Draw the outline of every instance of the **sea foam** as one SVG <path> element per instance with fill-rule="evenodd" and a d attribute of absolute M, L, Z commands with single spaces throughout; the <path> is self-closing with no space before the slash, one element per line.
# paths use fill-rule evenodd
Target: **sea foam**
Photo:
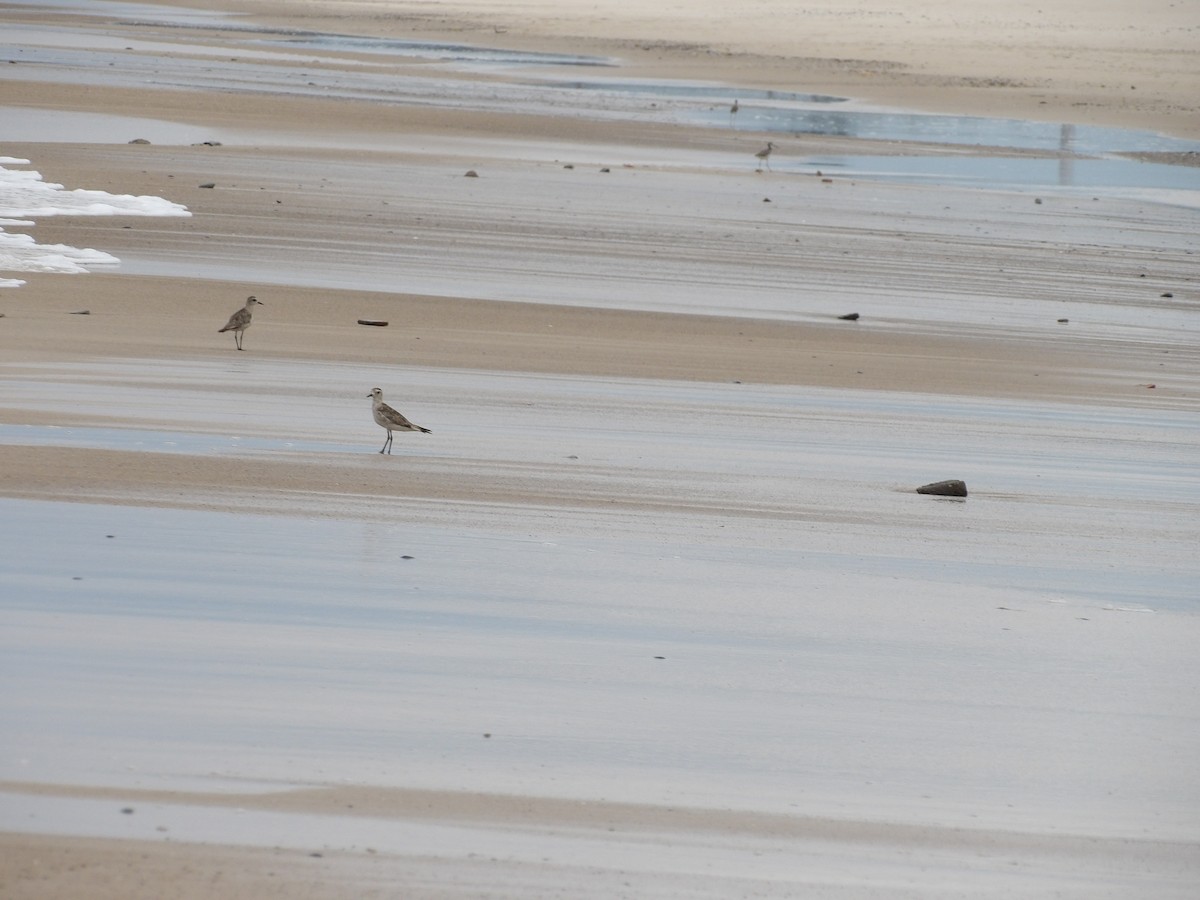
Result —
<path fill-rule="evenodd" d="M 29 234 L 10 234 L 4 226 L 33 227 L 36 218 L 57 215 L 83 216 L 133 215 L 138 216 L 191 216 L 186 207 L 157 196 L 114 195 L 103 191 L 79 189 L 68 190 L 62 185 L 44 181 L 39 172 L 9 168 L 15 165 L 30 165 L 30 160 L 0 156 L 0 273 L 23 272 L 78 274 L 101 268 L 119 265 L 119 258 L 100 250 L 77 248 L 61 244 L 50 245 L 40 244 Z M 19 287 L 24 281 L 0 275 L 0 287 Z"/>

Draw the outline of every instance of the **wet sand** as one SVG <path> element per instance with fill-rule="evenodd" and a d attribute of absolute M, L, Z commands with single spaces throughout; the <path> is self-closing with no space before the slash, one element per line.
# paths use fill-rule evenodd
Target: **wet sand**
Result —
<path fill-rule="evenodd" d="M 267 57 L 281 87 L 209 87 L 208 64 L 254 51 L 221 33 L 7 9 L 24 25 L 71 23 L 118 47 L 110 74 L 13 63 L 0 73 L 0 107 L 142 117 L 151 144 L 128 121 L 95 126 L 95 137 L 4 144 L 55 183 L 182 202 L 192 218 L 38 218 L 36 239 L 111 252 L 122 268 L 76 276 L 22 273 L 27 285 L 0 293 L 0 494 L 14 526 L 5 679 L 0 890 L 6 897 L 179 897 L 720 896 L 1189 896 L 1196 879 L 1194 648 L 1195 429 L 1200 365 L 1194 346 L 1196 208 L 1162 192 L 907 183 L 855 175 L 837 162 L 857 155 L 1043 156 L 1025 151 L 756 132 L 744 105 L 737 122 L 687 126 L 645 110 L 487 106 L 470 100 L 525 76 L 509 68 L 465 69 L 342 51 Z M 618 57 L 614 77 L 704 79 L 739 87 L 821 92 L 905 109 L 1139 128 L 1196 139 L 1194 21 L 1167 3 L 1125 16 L 1018 2 L 965 22 L 962 4 L 895 2 L 801 11 L 778 4 L 692 4 L 665 17 L 609 5 L 215 3 L 260 25 Z M 462 91 L 404 103 L 331 98 L 372 65 L 397 81 L 428 76 Z M 434 435 L 404 435 L 388 460 L 364 395 L 373 385 Z M 249 293 L 264 300 L 240 354 L 217 329 Z M 916 483 L 966 475 L 974 492 L 965 504 L 914 497 Z M 755 173 L 753 153 L 772 138 L 774 172 Z M 424 594 L 376 595 L 382 582 Z"/>

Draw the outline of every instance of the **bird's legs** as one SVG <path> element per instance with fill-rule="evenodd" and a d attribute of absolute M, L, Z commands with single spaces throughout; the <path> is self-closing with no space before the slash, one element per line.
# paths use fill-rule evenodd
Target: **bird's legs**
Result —
<path fill-rule="evenodd" d="M 389 429 L 383 446 L 379 452 L 381 454 L 385 453 L 385 448 L 390 456 L 391 452 L 390 447 L 393 438 L 393 434 Z"/>
<path fill-rule="evenodd" d="M 243 333 L 239 331 L 235 331 L 234 333 L 236 350 L 243 351 L 242 340 Z"/>

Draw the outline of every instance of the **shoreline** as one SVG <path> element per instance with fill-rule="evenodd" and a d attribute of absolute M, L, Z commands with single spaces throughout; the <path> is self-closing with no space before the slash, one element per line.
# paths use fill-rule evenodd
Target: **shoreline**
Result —
<path fill-rule="evenodd" d="M 1200 77 L 1200 56 L 1191 37 L 1196 24 L 1173 4 L 1158 2 L 1135 18 L 1114 9 L 1098 13 L 1083 2 L 1050 8 L 1034 0 L 1016 0 L 988 21 L 973 20 L 952 0 L 926 4 L 918 16 L 901 0 L 886 0 L 802 10 L 766 0 L 713 14 L 720 4 L 700 3 L 662 17 L 613 0 L 588 4 L 586 11 L 543 0 L 513 6 L 448 2 L 432 4 L 397 0 L 306 1 L 304 13 L 270 0 L 219 0 L 219 9 L 251 13 L 258 21 L 332 31 L 349 22 L 357 33 L 406 36 L 514 49 L 622 57 L 624 76 L 713 81 L 736 87 L 792 90 L 849 96 L 891 109 L 1133 128 L 1200 141 L 1200 105 L 1192 88 Z M 1116 74 L 1125 66 L 1132 73 L 1123 80 Z M 187 0 L 166 0 L 184 7 Z"/>
<path fill-rule="evenodd" d="M 240 16 L 256 26 L 459 43 L 513 50 L 620 58 L 616 77 L 692 81 L 728 86 L 731 101 L 738 89 L 787 90 L 843 96 L 890 111 L 1022 120 L 1133 129 L 1200 142 L 1200 104 L 1192 87 L 1200 78 L 1200 55 L 1190 37 L 1196 26 L 1173 3 L 1158 3 L 1134 21 L 1113 9 L 1099 16 L 1080 1 L 1050 10 L 1034 0 L 1019 0 L 990 22 L 958 20 L 961 12 L 951 0 L 939 0 L 918 17 L 907 12 L 905 0 L 874 0 L 845 11 L 836 7 L 800 11 L 766 0 L 727 14 L 714 13 L 711 0 L 662 18 L 625 9 L 621 0 L 603 0 L 585 13 L 544 0 L 521 4 L 519 8 L 454 2 L 412 3 L 401 0 L 310 0 L 282 5 L 276 0 L 216 0 L 205 7 Z M 783 12 L 782 21 L 768 30 L 754 24 L 755 16 L 768 20 Z M 520 77 L 518 66 L 494 73 L 499 82 Z M 345 53 L 346 60 L 379 63 L 378 55 Z M 162 0 L 156 5 L 191 10 L 190 0 Z M 75 108 L 81 98 L 67 96 L 57 108 Z"/>
<path fill-rule="evenodd" d="M 87 274 L 14 273 L 27 284 L 0 290 L 0 492 L 14 521 L 1 643 L 15 686 L 0 709 L 0 793 L 22 804 L 0 837 L 5 900 L 210 900 L 344 900 L 347 896 L 579 898 L 894 897 L 897 885 L 981 897 L 1035 891 L 1184 900 L 1197 883 L 1195 793 L 1184 764 L 1198 739 L 1186 689 L 1196 681 L 1194 422 L 1200 403 L 1194 209 L 1152 189 L 868 178 L 846 161 L 860 155 L 1071 160 L 1076 154 L 762 131 L 676 124 L 627 96 L 582 112 L 561 98 L 474 100 L 519 85 L 530 71 L 249 44 L 239 32 L 0 5 L 23 28 L 72 28 L 64 56 L 5 65 L 0 108 L 106 113 L 56 141 L 5 144 L 50 183 L 181 203 L 190 216 L 28 216 L 39 244 L 101 249 L 123 263 Z M 536 77 L 700 80 L 738 87 L 823 92 L 893 109 L 1112 126 L 1200 139 L 1196 31 L 1185 11 L 1155 0 L 1135 18 L 1075 0 L 1049 10 L 1030 0 L 984 10 L 948 1 L 690 3 L 667 14 L 622 3 L 215 0 L 243 25 L 622 57 L 621 69 L 536 68 Z M 387 457 L 365 393 L 373 386 L 433 434 L 405 436 Z M 218 329 L 250 293 L 262 300 L 241 352 Z M 969 501 L 919 497 L 914 486 L 952 476 L 970 481 Z M 757 173 L 755 152 L 770 138 L 777 170 Z"/>

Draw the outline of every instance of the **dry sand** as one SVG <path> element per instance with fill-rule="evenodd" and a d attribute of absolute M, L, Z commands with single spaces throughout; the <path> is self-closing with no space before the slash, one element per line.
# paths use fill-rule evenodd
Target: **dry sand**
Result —
<path fill-rule="evenodd" d="M 1195 86 L 1200 79 L 1200 57 L 1195 48 L 1200 16 L 1185 3 L 1159 0 L 1133 8 L 1119 0 L 1049 4 L 1027 0 L 997 6 L 975 0 L 943 0 L 915 5 L 907 0 L 846 1 L 799 5 L 783 0 L 756 0 L 734 6 L 710 1 L 674 5 L 668 10 L 616 0 L 575 4 L 539 0 L 517 3 L 415 3 L 361 0 L 337 3 L 233 4 L 231 8 L 259 10 L 268 15 L 284 15 L 297 26 L 332 31 L 353 16 L 357 33 L 389 33 L 398 27 L 417 38 L 446 38 L 495 46 L 542 47 L 619 54 L 638 73 L 717 80 L 736 85 L 851 95 L 899 108 L 1146 128 L 1193 137 L 1200 136 Z"/>
<path fill-rule="evenodd" d="M 103 248 L 144 271 L 80 276 L 30 275 L 26 286 L 0 295 L 3 379 L 33 378 L 60 365 L 62 381 L 85 380 L 88 361 L 227 360 L 233 343 L 215 330 L 249 292 L 265 301 L 245 339 L 248 353 L 263 359 L 728 383 L 734 382 L 1195 411 L 1200 404 L 1200 369 L 1192 335 L 1155 332 L 1146 340 L 1067 332 L 1068 324 L 958 326 L 885 315 L 847 324 L 835 316 L 869 306 L 872 286 L 917 290 L 954 272 L 945 296 L 1003 293 L 1013 274 L 995 268 L 996 253 L 1015 263 L 1032 290 L 1070 302 L 1079 285 L 1094 276 L 1111 292 L 1143 290 L 1149 303 L 1172 287 L 1180 304 L 1196 302 L 1191 213 L 1113 204 L 1108 233 L 1092 209 L 1057 208 L 1041 239 L 1019 240 L 1021 222 L 999 243 L 967 233 L 968 209 L 948 236 L 924 225 L 933 215 L 913 189 L 879 195 L 917 210 L 911 229 L 868 214 L 873 200 L 832 200 L 820 185 L 751 186 L 757 211 L 763 199 L 846 209 L 844 232 L 811 231 L 807 260 L 784 262 L 772 251 L 753 261 L 762 278 L 809 277 L 853 284 L 790 317 L 698 315 L 488 293 L 481 281 L 503 268 L 486 256 L 488 236 L 503 228 L 501 210 L 529 186 L 477 207 L 458 201 L 438 220 L 415 226 L 403 185 L 376 185 L 365 172 L 397 171 L 435 192 L 460 190 L 473 137 L 553 145 L 583 159 L 621 159 L 673 150 L 744 154 L 758 139 L 725 131 L 621 124 L 433 106 L 392 108 L 318 99 L 0 79 L 0 105 L 185 120 L 207 129 L 291 135 L 289 145 L 216 147 L 56 143 L 5 145 L 4 152 L 29 158 L 48 180 L 107 191 L 168 197 L 194 211 L 193 219 L 42 219 L 34 232 L 41 242 Z M 665 12 L 616 0 L 589 3 L 219 2 L 207 5 L 298 28 L 621 56 L 631 77 L 700 78 L 742 86 L 832 93 L 910 109 L 1112 125 L 1200 138 L 1200 24 L 1193 3 L 969 3 L 898 0 L 817 4 L 691 2 Z M 1033 897 L 1066 878 L 1065 896 L 1184 896 L 1195 869 L 1195 843 L 921 827 L 866 819 L 837 820 L 467 793 L 352 788 L 237 795 L 8 783 L 7 793 L 130 803 L 354 816 L 602 843 L 614 829 L 633 858 L 674 846 L 709 848 L 731 843 L 774 859 L 803 847 L 813 875 L 804 897 L 996 896 L 1011 887 L 977 859 L 1019 857 L 1031 872 Z M 369 850 L 321 855 L 281 848 L 10 833 L 0 836 L 0 892 L 5 898 L 294 897 L 707 896 L 713 887 L 696 873 L 592 867 L 583 853 L 573 865 Z M 268 467 L 249 461 L 21 445 L 0 444 L 0 491 L 5 497 L 227 508 L 230 491 L 282 496 L 327 490 L 358 477 L 362 493 L 489 502 L 515 495 L 482 479 L 421 475 L 406 484 L 335 461 Z M 321 259 L 334 241 L 368 245 L 377 231 L 408 228 L 468 251 L 454 265 L 484 273 L 462 289 L 449 266 L 440 292 L 307 282 L 303 271 L 290 285 L 253 275 Z M 775 226 L 757 220 L 724 257 L 719 243 L 695 252 L 693 232 L 663 236 L 660 258 L 703 256 L 699 278 L 746 274 L 738 254 Z M 533 261 L 562 222 L 546 211 L 496 255 Z M 396 150 L 305 147 L 305 135 L 361 135 L 364 145 L 380 132 L 398 136 Z M 13 426 L 87 424 L 86 412 L 73 420 L 0 401 L 0 423 Z M 899 861 L 916 851 L 953 861 L 943 885 L 923 883 Z M 792 880 L 725 883 L 730 895 L 795 896 Z M 870 241 L 872 259 L 823 264 L 846 234 Z M 633 243 L 605 249 L 617 268 L 657 266 Z M 562 173 L 561 156 L 553 151 L 522 176 L 534 185 Z M 1049 239 L 1057 228 L 1093 228 L 1073 256 Z M 851 140 L 812 138 L 795 142 L 792 153 L 851 148 Z M 836 875 L 864 862 L 886 874 L 867 887 Z M 31 24 L 56 14 L 14 6 L 3 15 Z M 215 279 L 200 274 L 224 260 L 245 266 Z M 997 209 L 978 225 L 1002 230 L 1011 214 Z M 484 154 L 494 173 L 521 164 Z M 354 318 L 391 320 L 388 329 L 363 328 Z M 1129 873 L 1157 873 L 1147 891 Z M 587 219 L 594 240 L 611 221 Z M 198 259 L 194 278 L 177 270 L 190 257 Z M 398 196 L 388 211 L 376 202 L 385 190 Z M 123 426 L 133 420 L 108 415 L 95 423 Z M 154 273 L 153 260 L 171 260 L 172 272 Z"/>

